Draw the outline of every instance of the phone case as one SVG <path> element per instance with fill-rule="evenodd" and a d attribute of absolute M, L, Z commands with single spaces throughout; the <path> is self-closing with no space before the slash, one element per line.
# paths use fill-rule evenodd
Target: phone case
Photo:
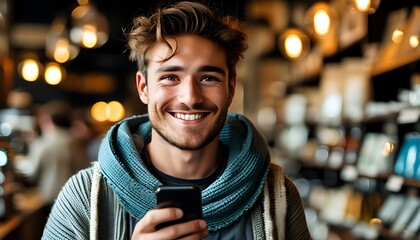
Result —
<path fill-rule="evenodd" d="M 178 220 L 174 221 L 166 222 L 158 225 L 157 228 L 158 229 L 171 225 L 192 220 L 197 219 L 202 219 L 203 217 L 202 209 L 201 190 L 197 186 L 189 185 L 187 186 L 160 186 L 156 191 L 156 196 L 157 208 L 176 207 L 182 209 L 184 214 L 182 218 Z"/>

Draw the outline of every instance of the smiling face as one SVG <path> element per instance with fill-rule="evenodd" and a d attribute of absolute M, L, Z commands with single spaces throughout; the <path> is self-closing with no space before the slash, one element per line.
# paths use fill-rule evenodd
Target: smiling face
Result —
<path fill-rule="evenodd" d="M 137 76 L 137 87 L 141 100 L 148 105 L 148 111 L 153 130 L 152 135 L 152 141 L 162 141 L 184 150 L 196 150 L 204 147 L 212 141 L 217 141 L 217 137 L 226 119 L 227 112 L 233 98 L 235 85 L 235 79 L 228 79 L 229 73 L 224 49 L 210 40 L 194 35 L 183 35 L 167 40 L 176 51 L 172 57 L 164 61 L 168 57 L 169 49 L 165 44 L 158 44 L 151 51 L 149 65 L 147 69 L 148 80 L 138 71 Z"/>

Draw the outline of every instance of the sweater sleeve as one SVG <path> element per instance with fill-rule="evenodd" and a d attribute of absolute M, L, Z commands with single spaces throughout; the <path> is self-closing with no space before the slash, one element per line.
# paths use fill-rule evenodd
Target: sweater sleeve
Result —
<path fill-rule="evenodd" d="M 286 239 L 298 239 L 302 240 L 311 239 L 307 224 L 303 206 L 301 198 L 299 193 L 296 187 L 290 178 L 285 176 L 284 181 L 285 179 L 286 195 L 287 208 L 286 217 Z"/>
<path fill-rule="evenodd" d="M 59 239 L 64 240 L 69 239 L 89 239 L 89 226 L 90 196 L 92 169 L 88 168 L 79 172 L 68 180 L 62 189 L 53 206 L 44 229 L 42 239 Z"/>

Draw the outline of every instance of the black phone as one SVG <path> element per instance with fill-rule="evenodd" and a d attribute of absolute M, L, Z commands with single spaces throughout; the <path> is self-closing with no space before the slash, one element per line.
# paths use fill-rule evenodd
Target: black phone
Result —
<path fill-rule="evenodd" d="M 174 221 L 171 221 L 160 224 L 155 228 L 159 229 L 171 225 L 192 220 L 197 219 L 203 219 L 202 206 L 201 191 L 199 187 L 193 185 L 189 185 L 185 186 L 184 185 L 180 186 L 159 186 L 155 193 L 156 194 L 157 208 L 176 207 L 182 209 L 183 213 L 184 213 L 182 218 Z"/>

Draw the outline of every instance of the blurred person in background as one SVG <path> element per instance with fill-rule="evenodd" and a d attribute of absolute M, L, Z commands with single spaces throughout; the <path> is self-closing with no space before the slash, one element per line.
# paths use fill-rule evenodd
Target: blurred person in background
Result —
<path fill-rule="evenodd" d="M 104 136 L 104 133 L 102 129 L 98 128 L 92 123 L 92 119 L 90 119 L 90 116 L 86 116 L 86 109 L 81 108 L 73 111 L 73 119 L 72 130 L 73 134 L 78 141 L 84 146 L 88 155 L 90 162 L 94 162 L 97 161 L 98 157 L 99 146 L 101 141 Z"/>
<path fill-rule="evenodd" d="M 91 165 L 85 148 L 82 144 L 74 135 L 72 131 L 72 122 L 71 107 L 65 102 L 56 100 L 41 105 L 37 112 L 37 121 L 40 133 L 30 144 L 27 158 L 29 168 L 27 172 L 27 177 L 29 181 L 39 188 L 42 198 L 46 201 L 47 206 L 52 204 L 62 187 L 69 178 L 78 171 Z"/>

